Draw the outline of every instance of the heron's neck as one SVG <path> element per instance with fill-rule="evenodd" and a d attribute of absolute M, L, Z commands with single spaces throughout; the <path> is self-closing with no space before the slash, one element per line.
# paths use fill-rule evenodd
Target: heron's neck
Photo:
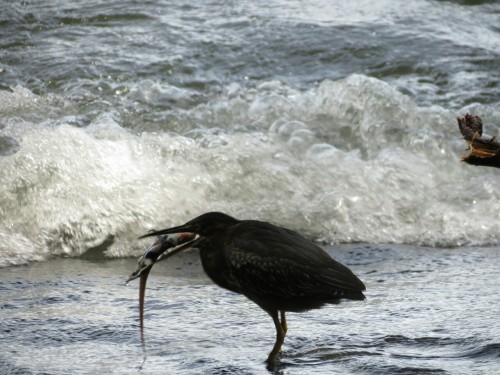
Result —
<path fill-rule="evenodd" d="M 227 266 L 225 257 L 223 241 L 219 241 L 212 239 L 205 238 L 197 246 L 200 250 L 200 257 L 203 268 L 207 275 L 219 286 L 232 291 L 238 292 L 239 286 L 234 283 L 231 276 L 230 271 Z"/>

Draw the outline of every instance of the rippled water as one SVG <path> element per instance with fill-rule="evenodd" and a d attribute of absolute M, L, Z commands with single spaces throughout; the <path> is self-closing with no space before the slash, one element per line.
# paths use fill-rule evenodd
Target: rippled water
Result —
<path fill-rule="evenodd" d="M 197 252 L 187 253 L 155 267 L 147 289 L 145 324 L 148 356 L 141 373 L 261 374 L 266 373 L 297 374 L 402 374 L 425 373 L 452 374 L 492 374 L 497 372 L 500 357 L 498 275 L 497 265 L 500 260 L 498 249 L 486 248 L 439 249 L 407 246 L 346 245 L 327 249 L 333 256 L 350 266 L 367 285 L 367 301 L 352 301 L 300 314 L 288 313 L 289 330 L 283 348 L 283 354 L 276 368 L 267 370 L 264 362 L 274 342 L 274 326 L 268 315 L 243 297 L 216 287 L 202 274 Z M 126 276 L 135 266 L 135 260 L 92 261 L 77 259 L 60 259 L 28 266 L 4 269 L 0 275 L 1 302 L 0 369 L 5 374 L 44 373 L 48 374 L 137 373 L 142 361 L 138 322 L 137 282 L 124 287 Z"/>
<path fill-rule="evenodd" d="M 457 130 L 456 117 L 468 112 L 482 116 L 486 133 L 498 136 L 500 85 L 499 1 L 457 1 L 417 0 L 403 4 L 396 0 L 346 2 L 329 0 L 205 1 L 49 1 L 1 2 L 0 7 L 0 325 L 0 368 L 2 373 L 136 373 L 142 357 L 138 336 L 136 285 L 123 287 L 145 245 L 136 238 L 150 229 L 178 225 L 208 210 L 224 211 L 240 219 L 260 219 L 288 227 L 325 244 L 343 244 L 331 250 L 368 284 L 366 303 L 347 303 L 304 314 L 291 314 L 283 358 L 274 372 L 290 374 L 317 373 L 495 373 L 499 355 L 498 295 L 499 277 L 495 267 L 500 253 L 500 174 L 494 169 L 471 167 L 458 162 L 466 147 Z M 202 273 L 195 255 L 187 255 L 157 268 L 149 285 L 146 322 L 149 354 L 143 373 L 266 373 L 264 360 L 273 342 L 273 325 L 268 316 L 243 298 L 214 287 Z"/>

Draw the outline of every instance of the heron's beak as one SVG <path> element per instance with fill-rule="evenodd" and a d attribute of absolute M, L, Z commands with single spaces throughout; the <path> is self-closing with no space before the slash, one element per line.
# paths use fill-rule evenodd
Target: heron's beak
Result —
<path fill-rule="evenodd" d="M 169 234 L 180 234 L 178 235 L 187 234 L 191 234 L 196 233 L 193 226 L 188 224 L 186 224 L 179 226 L 165 229 L 157 231 L 151 231 L 144 235 L 138 238 L 143 238 L 147 237 L 164 235 Z"/>
<path fill-rule="evenodd" d="M 138 268 L 129 277 L 126 283 L 137 278 L 150 271 L 154 263 L 167 258 L 179 252 L 192 246 L 192 245 L 197 239 L 197 234 L 186 232 L 172 232 L 173 234 L 159 236 L 156 240 L 145 252 L 138 260 Z M 154 234 L 149 234 L 144 237 Z"/>

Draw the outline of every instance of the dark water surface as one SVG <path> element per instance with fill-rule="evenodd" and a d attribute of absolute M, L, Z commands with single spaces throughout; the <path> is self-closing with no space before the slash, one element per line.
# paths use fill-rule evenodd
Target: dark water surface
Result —
<path fill-rule="evenodd" d="M 367 300 L 363 302 L 347 302 L 301 314 L 288 314 L 289 329 L 281 358 L 275 369 L 267 370 L 264 361 L 274 342 L 273 321 L 256 306 L 243 297 L 215 287 L 202 273 L 196 252 L 187 253 L 155 267 L 147 289 L 145 322 L 148 357 L 141 374 L 181 373 L 186 374 L 261 374 L 270 373 L 293 374 L 497 374 L 500 357 L 500 308 L 498 263 L 500 259 L 499 248 L 470 248 L 440 249 L 406 246 L 345 245 L 329 249 L 330 254 L 351 267 L 367 285 Z M 123 282 L 136 264 L 132 259 L 91 261 L 76 259 L 55 259 L 47 262 L 5 269 L 0 274 L 1 305 L 0 370 L 1 374 L 44 374 L 137 373 L 142 360 L 139 336 L 136 282 L 126 287 Z"/>

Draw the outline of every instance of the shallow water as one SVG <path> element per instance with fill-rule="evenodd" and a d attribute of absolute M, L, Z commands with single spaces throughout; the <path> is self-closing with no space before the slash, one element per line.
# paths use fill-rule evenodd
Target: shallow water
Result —
<path fill-rule="evenodd" d="M 273 322 L 263 311 L 243 297 L 216 287 L 203 273 L 195 251 L 181 255 L 155 267 L 149 281 L 146 298 L 145 332 L 148 356 L 141 373 L 263 374 L 268 373 L 295 374 L 403 374 L 426 373 L 451 374 L 492 374 L 497 372 L 500 356 L 499 287 L 500 279 L 497 268 L 500 257 L 499 248 L 461 248 L 439 249 L 411 246 L 358 244 L 328 248 L 330 254 L 351 267 L 367 285 L 367 301 L 351 301 L 300 314 L 288 314 L 289 329 L 281 358 L 274 369 L 266 369 L 265 359 L 274 342 Z M 137 266 L 134 259 L 109 260 L 55 259 L 51 261 L 4 269 L 0 273 L 2 333 L 0 337 L 0 372 L 7 374 L 40 374 L 137 373 L 142 361 L 138 322 L 137 281 L 125 287 L 126 276 Z"/>

